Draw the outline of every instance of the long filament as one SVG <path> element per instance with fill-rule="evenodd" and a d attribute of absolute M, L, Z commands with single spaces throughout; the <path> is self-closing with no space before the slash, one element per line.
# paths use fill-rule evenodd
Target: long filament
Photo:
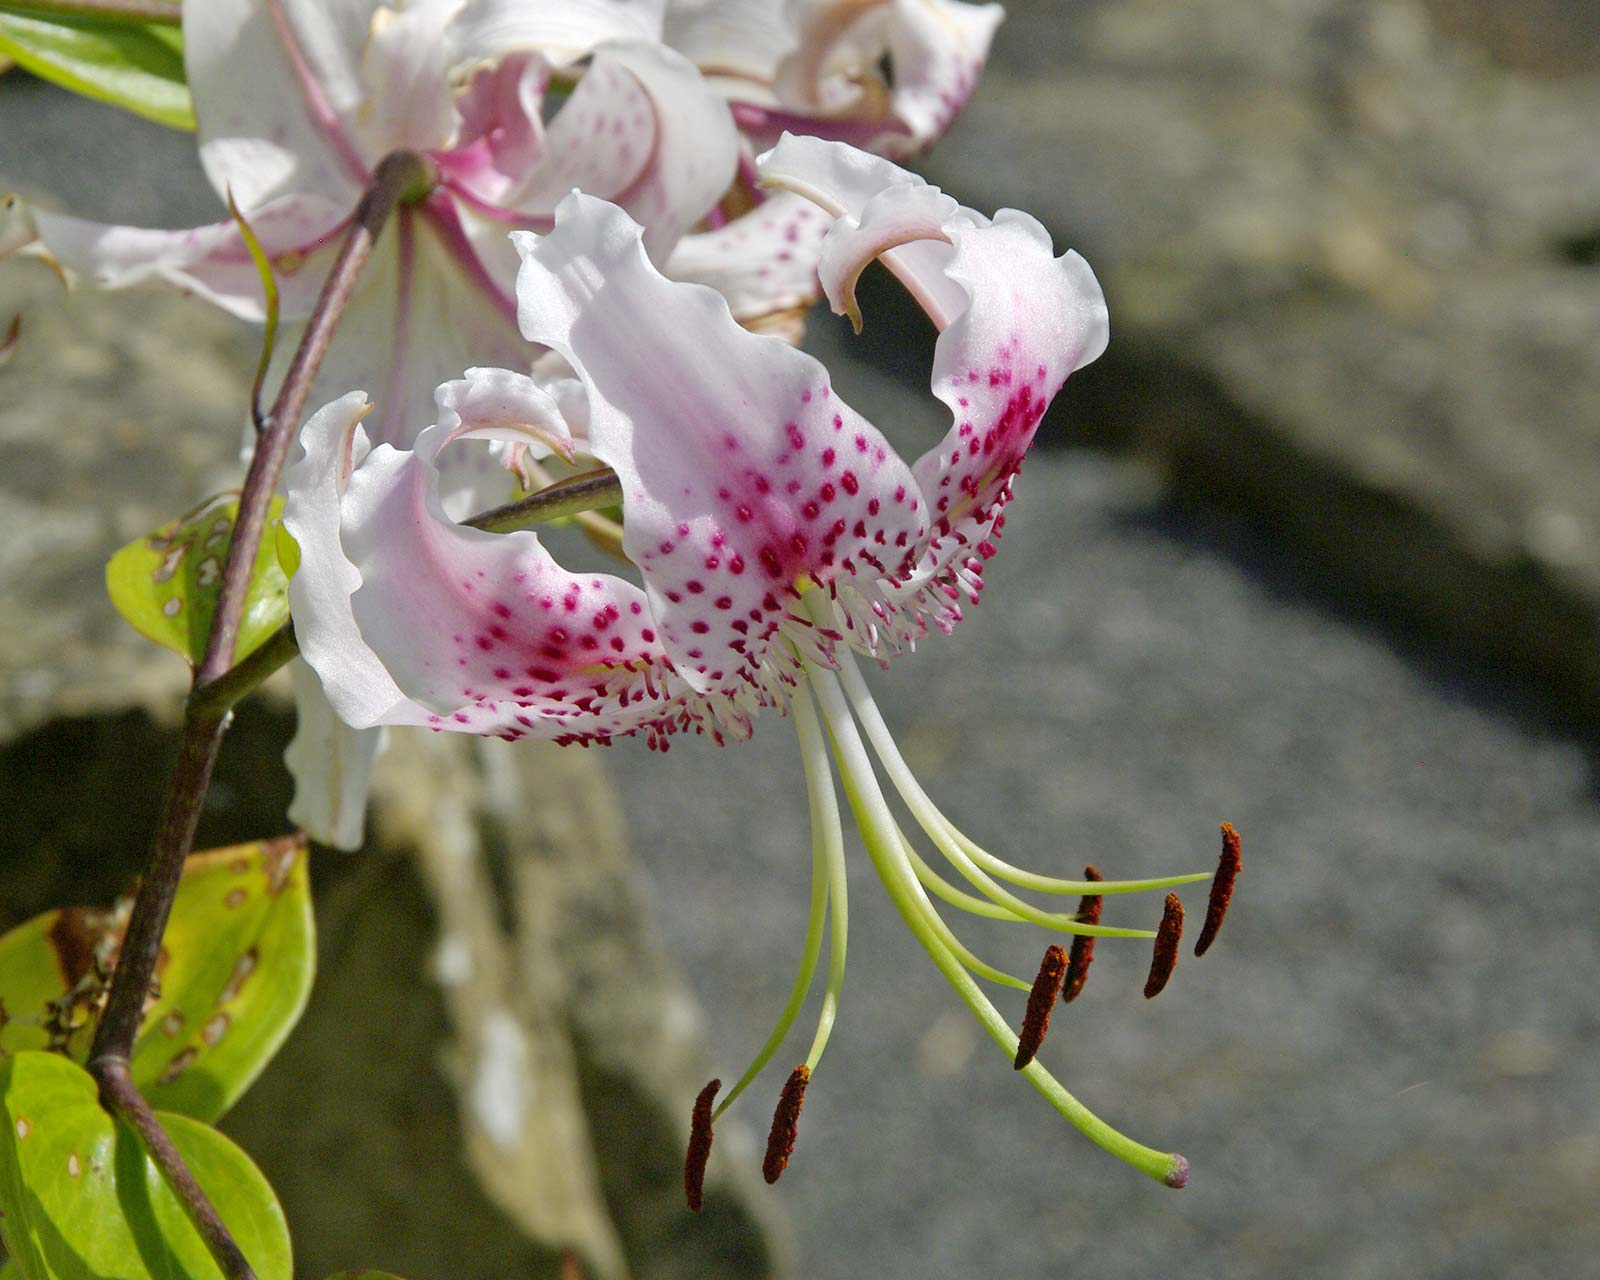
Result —
<path fill-rule="evenodd" d="M 753 1060 L 717 1106 L 712 1116 L 713 1122 L 725 1112 L 768 1063 L 786 1038 L 803 1006 L 817 967 L 827 915 L 830 882 L 829 855 L 826 829 L 818 821 L 819 802 L 810 753 L 806 752 L 804 733 L 802 729 L 802 753 L 806 758 L 806 772 L 812 817 L 812 880 L 808 920 L 801 960 L 785 1004 L 772 1030 Z M 831 1026 L 832 1009 L 825 1005 L 824 1014 Z M 831 799 L 831 772 L 826 779 Z M 802 718 L 797 712 L 796 725 L 801 726 Z M 830 958 L 830 986 L 834 964 Z M 833 824 L 839 823 L 835 806 Z M 803 700 L 795 698 L 796 706 Z"/>
<path fill-rule="evenodd" d="M 838 654 L 840 679 L 872 747 L 898 793 L 930 838 L 963 875 L 993 901 L 1008 906 L 1026 921 L 1068 928 L 1017 898 L 984 874 L 983 868 L 1014 884 L 1040 892 L 1065 895 L 1129 893 L 1170 888 L 1211 878 L 1210 871 L 1151 879 L 1093 882 L 1047 877 L 1019 869 L 989 853 L 964 836 L 936 807 L 905 763 L 850 653 L 841 648 Z M 1068 931 L 1086 933 L 1091 930 L 1081 925 Z M 1149 932 L 1138 932 L 1128 936 L 1149 937 Z"/>
<path fill-rule="evenodd" d="M 869 855 L 896 909 L 938 969 L 1008 1057 L 1014 1058 L 1019 1040 L 933 926 L 938 916 L 917 880 L 897 835 L 894 820 L 880 789 L 869 756 L 853 721 L 850 705 L 833 674 L 808 662 L 806 668 L 831 734 L 846 792 Z M 1087 1109 L 1036 1060 L 1023 1067 L 1022 1074 L 1071 1123 L 1100 1146 L 1165 1185 L 1180 1185 L 1187 1176 L 1187 1164 L 1182 1157 L 1144 1146 L 1118 1132 Z"/>
<path fill-rule="evenodd" d="M 845 970 L 848 928 L 848 904 L 843 834 L 828 749 L 809 695 L 800 689 L 792 701 L 810 800 L 814 858 L 819 848 L 825 867 L 830 902 L 829 965 L 817 1028 L 805 1064 L 809 1071 L 816 1069 L 835 1023 Z"/>

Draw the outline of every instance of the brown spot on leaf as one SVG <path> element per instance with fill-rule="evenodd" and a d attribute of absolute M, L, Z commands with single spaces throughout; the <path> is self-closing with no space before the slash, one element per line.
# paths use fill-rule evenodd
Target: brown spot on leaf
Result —
<path fill-rule="evenodd" d="M 192 1046 L 182 1050 L 172 1058 L 157 1079 L 157 1084 L 162 1085 L 170 1084 L 180 1076 L 193 1062 L 198 1055 L 198 1050 Z"/>
<path fill-rule="evenodd" d="M 262 849 L 266 862 L 268 892 L 275 896 L 283 890 L 307 845 L 305 836 L 295 835 L 262 842 Z"/>
<path fill-rule="evenodd" d="M 181 1033 L 185 1021 L 182 1012 L 178 1010 L 172 1010 L 162 1020 L 159 1027 L 161 1033 L 168 1038 L 175 1038 Z"/>
<path fill-rule="evenodd" d="M 250 868 L 250 860 L 246 857 L 239 857 L 230 862 L 228 868 L 230 873 L 238 876 L 242 876 L 248 873 Z"/>
<path fill-rule="evenodd" d="M 94 969 L 96 951 L 101 939 L 101 932 L 92 926 L 91 913 L 82 908 L 71 907 L 60 910 L 47 935 L 55 954 L 57 966 L 67 988 L 72 989 Z"/>
<path fill-rule="evenodd" d="M 258 948 L 252 947 L 238 957 L 227 983 L 219 994 L 217 1000 L 217 1004 L 225 1004 L 237 999 L 245 982 L 258 966 Z"/>
<path fill-rule="evenodd" d="M 247 890 L 240 888 L 235 888 L 226 895 L 223 901 L 226 908 L 231 909 L 237 908 L 245 902 L 249 896 Z"/>
<path fill-rule="evenodd" d="M 76 1179 L 81 1175 L 82 1167 L 80 1159 L 77 1153 L 74 1151 L 69 1153 L 67 1161 L 67 1170 L 70 1178 Z"/>
<path fill-rule="evenodd" d="M 201 1034 L 206 1044 L 213 1047 L 221 1041 L 229 1029 L 230 1023 L 229 1015 L 225 1012 L 217 1012 L 203 1026 Z"/>
<path fill-rule="evenodd" d="M 25 1117 L 17 1116 L 15 1123 L 16 1134 L 19 1140 L 24 1140 L 28 1137 L 32 1130 L 31 1124 Z"/>

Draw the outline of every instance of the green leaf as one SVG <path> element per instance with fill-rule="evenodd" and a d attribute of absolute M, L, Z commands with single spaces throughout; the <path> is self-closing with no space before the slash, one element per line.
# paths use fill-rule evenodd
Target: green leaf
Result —
<path fill-rule="evenodd" d="M 191 514 L 170 523 L 116 551 L 106 566 L 106 584 L 111 600 L 122 616 L 142 634 L 198 663 L 203 656 L 238 508 L 236 498 L 217 498 Z M 257 553 L 235 651 L 235 661 L 244 658 L 288 620 L 287 577 L 279 560 L 277 535 L 284 499 L 275 497 L 269 511 L 269 523 Z"/>
<path fill-rule="evenodd" d="M 0 51 L 31 72 L 75 92 L 116 105 L 167 126 L 191 131 L 196 128 L 190 94 L 185 80 L 180 29 L 171 26 L 100 23 L 85 17 L 53 15 L 47 18 L 0 11 Z"/>
<path fill-rule="evenodd" d="M 131 1058 L 132 1075 L 151 1104 L 210 1122 L 220 1117 L 264 1069 L 302 1013 L 314 976 L 315 940 L 304 844 L 288 838 L 209 851 L 190 856 L 174 904 L 157 970 L 158 994 L 148 1007 Z M 0 1030 L 0 1050 L 10 1053 L 51 1047 L 81 1061 L 86 1058 L 108 968 L 126 924 L 128 903 L 103 911 L 71 908 L 45 913 L 0 937 L 0 997 L 10 1018 Z"/>
<path fill-rule="evenodd" d="M 134 1134 L 100 1107 L 94 1081 L 81 1067 L 56 1054 L 25 1051 L 0 1064 L 0 1105 L 5 1131 L 0 1133 L 0 1237 L 29 1280 L 218 1280 L 222 1274 L 153 1164 L 146 1158 Z M 160 1115 L 161 1122 L 261 1280 L 292 1280 L 290 1242 L 280 1206 L 265 1179 L 239 1148 L 216 1131 L 182 1116 Z"/>

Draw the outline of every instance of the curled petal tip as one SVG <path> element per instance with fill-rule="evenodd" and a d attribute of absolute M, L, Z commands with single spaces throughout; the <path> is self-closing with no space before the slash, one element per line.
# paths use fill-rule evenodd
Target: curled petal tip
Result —
<path fill-rule="evenodd" d="M 1168 1187 L 1174 1189 L 1183 1189 L 1188 1183 L 1191 1171 L 1190 1164 L 1184 1156 L 1175 1153 L 1172 1157 L 1172 1164 L 1162 1181 Z"/>

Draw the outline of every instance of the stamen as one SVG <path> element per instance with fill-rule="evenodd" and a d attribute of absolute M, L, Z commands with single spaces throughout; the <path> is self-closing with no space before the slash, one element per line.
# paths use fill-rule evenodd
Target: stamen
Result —
<path fill-rule="evenodd" d="M 763 1175 L 767 1183 L 774 1184 L 787 1166 L 796 1142 L 798 1121 L 810 1075 L 810 1069 L 802 1063 L 792 1071 L 783 1088 L 774 1114 L 763 1164 Z"/>
<path fill-rule="evenodd" d="M 1161 992 L 1169 980 L 1175 967 L 1183 925 L 1184 913 L 1181 902 L 1175 892 L 1166 895 L 1164 911 L 1153 950 L 1152 962 L 1144 991 L 1145 999 L 1153 998 Z"/>
<path fill-rule="evenodd" d="M 1195 956 L 1204 955 L 1215 939 L 1229 907 L 1236 877 L 1241 867 L 1241 838 L 1236 828 L 1226 822 L 1221 825 L 1222 850 L 1211 888 L 1203 927 L 1194 949 Z"/>
<path fill-rule="evenodd" d="M 690 1135 L 687 1148 L 684 1171 L 684 1182 L 687 1207 L 696 1214 L 702 1211 L 704 1178 L 713 1140 L 712 1104 L 721 1085 L 721 1079 L 712 1079 L 698 1094 L 692 1111 Z"/>
<path fill-rule="evenodd" d="M 1044 955 L 1030 993 L 1013 1065 L 1015 1070 L 1021 1070 L 1033 1060 L 1045 1037 L 1054 1005 L 1060 994 L 1066 969 L 1067 957 L 1065 950 L 1059 944 L 1051 944 Z"/>
<path fill-rule="evenodd" d="M 1081 993 L 1094 957 L 1095 940 L 1093 935 L 1079 935 L 1073 938 L 1062 997 L 1063 1002 L 1072 1002 Z M 1079 905 L 1079 914 L 1087 924 L 1099 924 L 1104 899 L 1098 895 L 1087 895 L 1082 898 Z M 1097 882 L 1103 878 L 1094 865 L 1087 865 L 1084 870 L 1084 880 Z"/>
<path fill-rule="evenodd" d="M 947 943 L 937 914 L 904 855 L 893 818 L 878 784 L 843 691 L 834 672 L 808 664 L 805 670 L 831 734 L 845 792 L 869 856 L 895 908 L 931 960 L 996 1044 L 1009 1055 L 1014 1053 L 1019 1040 Z M 1167 1186 L 1179 1186 L 1187 1164 L 1181 1155 L 1161 1152 L 1131 1139 L 1094 1115 L 1036 1060 L 1021 1072 L 1060 1114 L 1100 1147 Z"/>

